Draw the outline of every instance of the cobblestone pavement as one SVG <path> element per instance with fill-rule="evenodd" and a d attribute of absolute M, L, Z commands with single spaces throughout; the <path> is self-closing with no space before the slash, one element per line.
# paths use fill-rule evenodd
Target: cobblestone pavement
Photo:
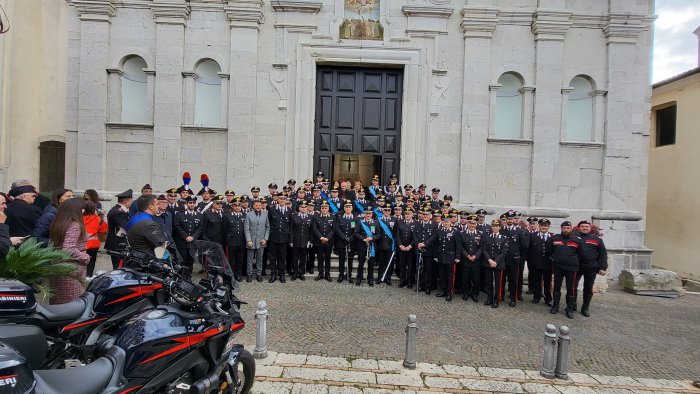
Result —
<path fill-rule="evenodd" d="M 602 394 L 607 393 L 625 394 L 642 393 L 654 394 L 665 393 L 700 393 L 690 381 L 587 374 L 570 372 L 568 380 L 542 378 L 537 371 L 530 370 L 464 366 L 447 364 L 440 365 L 420 362 L 414 370 L 404 369 L 401 362 L 369 359 L 348 360 L 343 358 L 299 355 L 269 352 L 268 357 L 256 361 L 256 379 L 251 393 L 315 393 L 326 394 L 341 393 L 345 394 L 408 393 L 481 393 L 485 392 L 514 393 Z"/>
<path fill-rule="evenodd" d="M 406 315 L 417 314 L 419 324 L 417 358 L 419 362 L 462 364 L 478 367 L 516 368 L 538 370 L 541 362 L 545 323 L 570 326 L 571 333 L 570 371 L 597 374 L 676 379 L 699 379 L 700 372 L 700 295 L 688 295 L 675 299 L 637 296 L 623 292 L 614 282 L 607 293 L 594 295 L 590 319 L 577 313 L 574 320 L 567 319 L 562 312 L 552 316 L 544 304 L 532 305 L 529 296 L 514 309 L 504 305 L 495 309 L 456 297 L 450 304 L 441 298 L 413 293 L 395 286 L 377 285 L 372 288 L 310 280 L 304 282 L 270 283 L 242 283 L 241 299 L 251 303 L 243 307 L 242 313 L 249 325 L 243 332 L 241 340 L 251 350 L 255 343 L 254 311 L 257 300 L 267 300 L 270 317 L 268 321 L 268 348 L 273 351 L 354 359 L 358 358 L 400 360 L 404 356 Z"/>

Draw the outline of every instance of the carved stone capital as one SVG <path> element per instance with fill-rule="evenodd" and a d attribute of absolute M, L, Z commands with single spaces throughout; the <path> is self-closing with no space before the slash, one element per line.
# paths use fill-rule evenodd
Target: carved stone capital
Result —
<path fill-rule="evenodd" d="M 71 4 L 76 8 L 79 14 L 79 19 L 83 21 L 92 21 L 111 22 L 111 17 L 116 16 L 116 7 L 112 4 L 110 0 L 71 0 Z"/>
<path fill-rule="evenodd" d="M 572 14 L 570 11 L 558 10 L 538 9 L 535 13 L 531 29 L 535 36 L 536 41 L 544 40 L 545 41 L 563 41 L 572 24 L 571 18 Z"/>
<path fill-rule="evenodd" d="M 649 29 L 654 18 L 639 14 L 611 14 L 609 22 L 603 29 L 608 44 L 614 43 L 621 44 L 636 44 L 639 36 L 641 32 Z"/>
<path fill-rule="evenodd" d="M 264 18 L 263 9 L 263 0 L 229 0 L 224 9 L 228 17 L 231 27 L 253 28 L 258 29 L 260 24 L 263 23 Z"/>
<path fill-rule="evenodd" d="M 271 5 L 274 11 L 279 12 L 289 12 L 312 13 L 317 13 L 321 10 L 322 6 L 322 1 L 315 1 L 307 0 L 309 1 L 299 0 L 272 0 Z"/>
<path fill-rule="evenodd" d="M 190 7 L 188 3 L 183 0 L 156 0 L 151 5 L 151 9 L 153 13 L 156 24 L 159 24 L 185 25 L 190 13 Z"/>
<path fill-rule="evenodd" d="M 464 38 L 492 38 L 495 29 L 499 22 L 498 16 L 498 9 L 494 8 L 478 7 L 464 7 L 461 12 L 462 20 L 460 25 L 463 31 Z"/>

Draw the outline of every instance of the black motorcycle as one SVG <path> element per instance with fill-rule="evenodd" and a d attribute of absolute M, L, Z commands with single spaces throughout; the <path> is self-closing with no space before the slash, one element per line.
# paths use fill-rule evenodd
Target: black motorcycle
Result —
<path fill-rule="evenodd" d="M 103 342 L 96 351 L 101 356 L 88 365 L 73 368 L 32 371 L 26 360 L 10 346 L 0 345 L 0 393 L 22 393 L 26 392 L 90 394 L 97 393 L 248 393 L 254 381 L 255 363 L 251 354 L 235 341 L 237 333 L 246 325 L 238 312 L 242 302 L 236 297 L 237 285 L 227 260 L 220 245 L 204 241 L 194 241 L 191 250 L 205 268 L 206 278 L 196 283 L 178 274 L 170 278 L 150 278 L 162 284 L 174 301 L 146 311 L 130 319 L 118 329 L 114 338 Z"/>

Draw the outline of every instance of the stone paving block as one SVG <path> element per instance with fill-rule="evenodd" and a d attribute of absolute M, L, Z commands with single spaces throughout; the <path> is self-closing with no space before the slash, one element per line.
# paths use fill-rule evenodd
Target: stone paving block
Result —
<path fill-rule="evenodd" d="M 440 366 L 436 364 L 430 363 L 417 363 L 416 369 L 419 371 L 426 373 L 440 374 L 444 374 L 445 370 Z"/>
<path fill-rule="evenodd" d="M 425 379 L 425 385 L 431 388 L 462 388 L 458 379 L 438 377 L 426 376 Z"/>
<path fill-rule="evenodd" d="M 385 384 L 399 386 L 413 386 L 421 388 L 424 387 L 423 381 L 419 374 L 415 374 L 411 375 L 402 373 L 396 374 L 388 374 L 380 373 L 376 374 L 377 384 Z"/>
<path fill-rule="evenodd" d="M 375 373 L 369 372 L 347 371 L 337 370 L 328 370 L 325 374 L 325 379 L 333 381 L 341 382 L 364 383 L 376 383 Z"/>
<path fill-rule="evenodd" d="M 479 367 L 478 370 L 480 374 L 486 377 L 493 377 L 507 379 L 525 379 L 526 377 L 524 370 L 514 369 L 495 368 L 485 367 Z"/>
<path fill-rule="evenodd" d="M 306 364 L 309 365 L 330 366 L 333 367 L 341 367 L 345 368 L 350 367 L 350 363 L 346 359 L 338 357 L 325 357 L 313 355 L 307 356 Z"/>
<path fill-rule="evenodd" d="M 293 385 L 292 383 L 284 382 L 257 381 L 256 381 L 253 386 L 251 390 L 251 394 L 266 394 L 273 393 L 278 394 L 287 393 L 287 394 L 291 392 Z"/>
<path fill-rule="evenodd" d="M 338 386 L 330 385 L 332 386 L 328 386 L 328 393 L 331 394 L 362 394 L 362 390 L 360 388 L 349 386 Z"/>
<path fill-rule="evenodd" d="M 292 367 L 288 367 L 284 369 L 283 378 L 296 378 L 317 381 L 324 380 L 326 371 L 322 369 L 308 368 Z"/>
<path fill-rule="evenodd" d="M 256 376 L 277 377 L 281 377 L 284 369 L 285 368 L 280 366 L 260 365 L 256 365 Z"/>
<path fill-rule="evenodd" d="M 386 389 L 368 388 L 364 388 L 362 391 L 363 394 L 415 394 L 418 392 L 407 390 L 392 390 Z"/>
<path fill-rule="evenodd" d="M 523 372 L 525 373 L 526 379 L 531 380 L 537 380 L 545 382 L 549 382 L 553 380 L 545 378 L 541 375 L 539 371 L 529 370 L 524 370 Z"/>
<path fill-rule="evenodd" d="M 594 379 L 594 378 L 587 374 L 579 373 L 568 373 L 568 375 L 571 381 L 575 383 L 584 384 L 598 384 L 598 381 Z"/>
<path fill-rule="evenodd" d="M 460 366 L 447 364 L 442 366 L 447 374 L 464 376 L 465 377 L 476 377 L 480 376 L 476 368 L 468 366 Z"/>
<path fill-rule="evenodd" d="M 328 394 L 328 386 L 319 384 L 310 384 L 294 383 L 291 393 L 294 394 Z"/>
<path fill-rule="evenodd" d="M 265 358 L 259 359 L 255 359 L 256 363 L 256 365 L 260 366 L 261 365 L 270 365 L 274 363 L 277 357 L 278 353 L 274 352 L 268 351 L 268 356 Z"/>
<path fill-rule="evenodd" d="M 522 386 L 526 393 L 541 394 L 560 394 L 560 391 L 556 389 L 553 385 L 537 383 L 523 383 Z"/>
<path fill-rule="evenodd" d="M 634 391 L 626 389 L 618 388 L 594 388 L 595 392 L 599 394 L 634 394 L 638 393 L 636 390 Z"/>
<path fill-rule="evenodd" d="M 459 380 L 461 384 L 464 388 L 469 390 L 486 391 L 504 393 L 525 393 L 522 387 L 519 383 L 511 382 L 495 381 L 485 380 L 469 379 L 465 378 Z"/>
<path fill-rule="evenodd" d="M 623 386 L 643 386 L 642 384 L 633 378 L 626 376 L 615 376 L 599 375 L 591 374 L 590 376 L 602 384 L 614 385 Z"/>
<path fill-rule="evenodd" d="M 381 370 L 391 370 L 400 371 L 404 369 L 403 364 L 401 361 L 386 360 L 378 360 L 378 368 Z"/>
<path fill-rule="evenodd" d="M 597 394 L 596 391 L 589 387 L 575 386 L 554 386 L 563 394 Z"/>
<path fill-rule="evenodd" d="M 296 354 L 278 353 L 276 359 L 274 362 L 276 364 L 285 364 L 302 365 L 306 363 L 307 356 L 302 354 Z"/>
<path fill-rule="evenodd" d="M 369 359 L 356 359 L 352 361 L 351 365 L 353 369 L 372 369 L 374 370 L 379 369 L 378 362 L 377 360 Z"/>
<path fill-rule="evenodd" d="M 669 389 L 682 389 L 686 388 L 681 382 L 673 380 L 663 379 L 639 378 L 634 378 L 646 387 L 652 388 Z"/>

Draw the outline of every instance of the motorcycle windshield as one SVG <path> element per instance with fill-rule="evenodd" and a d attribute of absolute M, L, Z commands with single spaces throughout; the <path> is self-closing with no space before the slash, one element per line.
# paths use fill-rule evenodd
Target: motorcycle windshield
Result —
<path fill-rule="evenodd" d="M 238 284 L 236 281 L 228 260 L 221 245 L 217 243 L 203 240 L 198 240 L 190 242 L 190 253 L 192 257 L 204 267 L 205 271 L 216 270 L 224 273 L 226 278 L 230 281 L 231 287 L 234 291 L 240 290 Z"/>

